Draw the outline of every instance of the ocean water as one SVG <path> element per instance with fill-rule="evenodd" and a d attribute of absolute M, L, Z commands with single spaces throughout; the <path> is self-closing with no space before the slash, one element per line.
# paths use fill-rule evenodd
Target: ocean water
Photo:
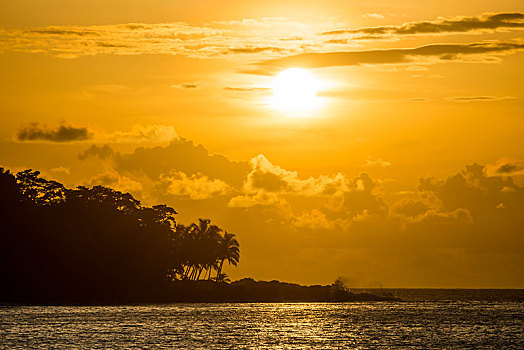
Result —
<path fill-rule="evenodd" d="M 264 303 L 242 304 L 188 304 L 120 306 L 0 306 L 0 348 L 5 349 L 524 349 L 524 304 L 518 302 L 432 301 L 426 302 L 321 303 Z"/>

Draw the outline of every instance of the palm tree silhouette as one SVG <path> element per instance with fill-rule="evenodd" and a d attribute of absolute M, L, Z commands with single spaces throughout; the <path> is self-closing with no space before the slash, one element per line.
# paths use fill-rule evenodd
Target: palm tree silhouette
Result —
<path fill-rule="evenodd" d="M 234 234 L 229 233 L 225 231 L 219 242 L 218 257 L 220 261 L 217 272 L 216 281 L 223 280 L 228 277 L 224 274 L 222 274 L 223 264 L 227 260 L 230 265 L 237 266 L 240 258 L 239 249 L 239 244 Z"/>

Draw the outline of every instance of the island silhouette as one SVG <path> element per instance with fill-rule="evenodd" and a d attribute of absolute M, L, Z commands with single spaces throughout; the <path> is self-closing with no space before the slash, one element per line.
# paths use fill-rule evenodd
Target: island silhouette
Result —
<path fill-rule="evenodd" d="M 39 172 L 30 169 L 13 174 L 8 170 L 0 167 L 0 278 L 3 286 L 0 290 L 0 302 L 14 303 L 57 304 L 78 303 L 82 304 L 103 303 L 238 302 L 267 302 L 370 301 L 399 300 L 390 296 L 354 293 L 339 278 L 331 285 L 304 286 L 276 281 L 266 282 L 247 278 L 231 283 L 224 269 L 226 264 L 236 266 L 240 260 L 240 245 L 235 235 L 213 225 L 209 219 L 201 219 L 189 226 L 176 223 L 176 209 L 165 205 L 144 206 L 129 193 L 124 193 L 103 186 L 67 188 L 61 183 L 41 177 Z"/>

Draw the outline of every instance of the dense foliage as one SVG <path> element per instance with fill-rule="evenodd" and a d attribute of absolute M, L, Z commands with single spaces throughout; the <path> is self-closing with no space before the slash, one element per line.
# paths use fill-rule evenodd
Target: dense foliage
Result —
<path fill-rule="evenodd" d="M 223 272 L 224 262 L 235 265 L 239 262 L 239 245 L 234 235 L 223 231 L 208 220 L 200 219 L 198 223 L 187 226 L 175 223 L 175 209 L 165 205 L 143 206 L 132 195 L 101 186 L 68 188 L 57 182 L 41 178 L 38 171 L 26 170 L 14 175 L 0 167 L 0 279 L 3 285 L 0 296 L 5 300 L 27 300 L 33 298 L 41 300 L 60 300 L 73 295 L 76 299 L 95 300 L 139 299 L 166 288 L 172 280 L 196 280 L 203 278 L 224 281 L 227 277 Z"/>

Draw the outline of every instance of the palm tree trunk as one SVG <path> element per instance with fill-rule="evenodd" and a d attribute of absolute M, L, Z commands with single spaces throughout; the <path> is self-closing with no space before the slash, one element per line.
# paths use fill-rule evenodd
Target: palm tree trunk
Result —
<path fill-rule="evenodd" d="M 196 280 L 199 280 L 201 273 L 204 268 L 202 266 L 200 269 L 197 277 Z"/>
<path fill-rule="evenodd" d="M 223 266 L 224 260 L 226 259 L 222 259 L 219 267 L 217 271 L 217 279 L 218 277 L 221 273 Z"/>
<path fill-rule="evenodd" d="M 191 268 L 189 265 L 187 266 L 185 266 L 184 269 L 183 279 L 188 279 L 189 276 L 188 275 Z"/>

